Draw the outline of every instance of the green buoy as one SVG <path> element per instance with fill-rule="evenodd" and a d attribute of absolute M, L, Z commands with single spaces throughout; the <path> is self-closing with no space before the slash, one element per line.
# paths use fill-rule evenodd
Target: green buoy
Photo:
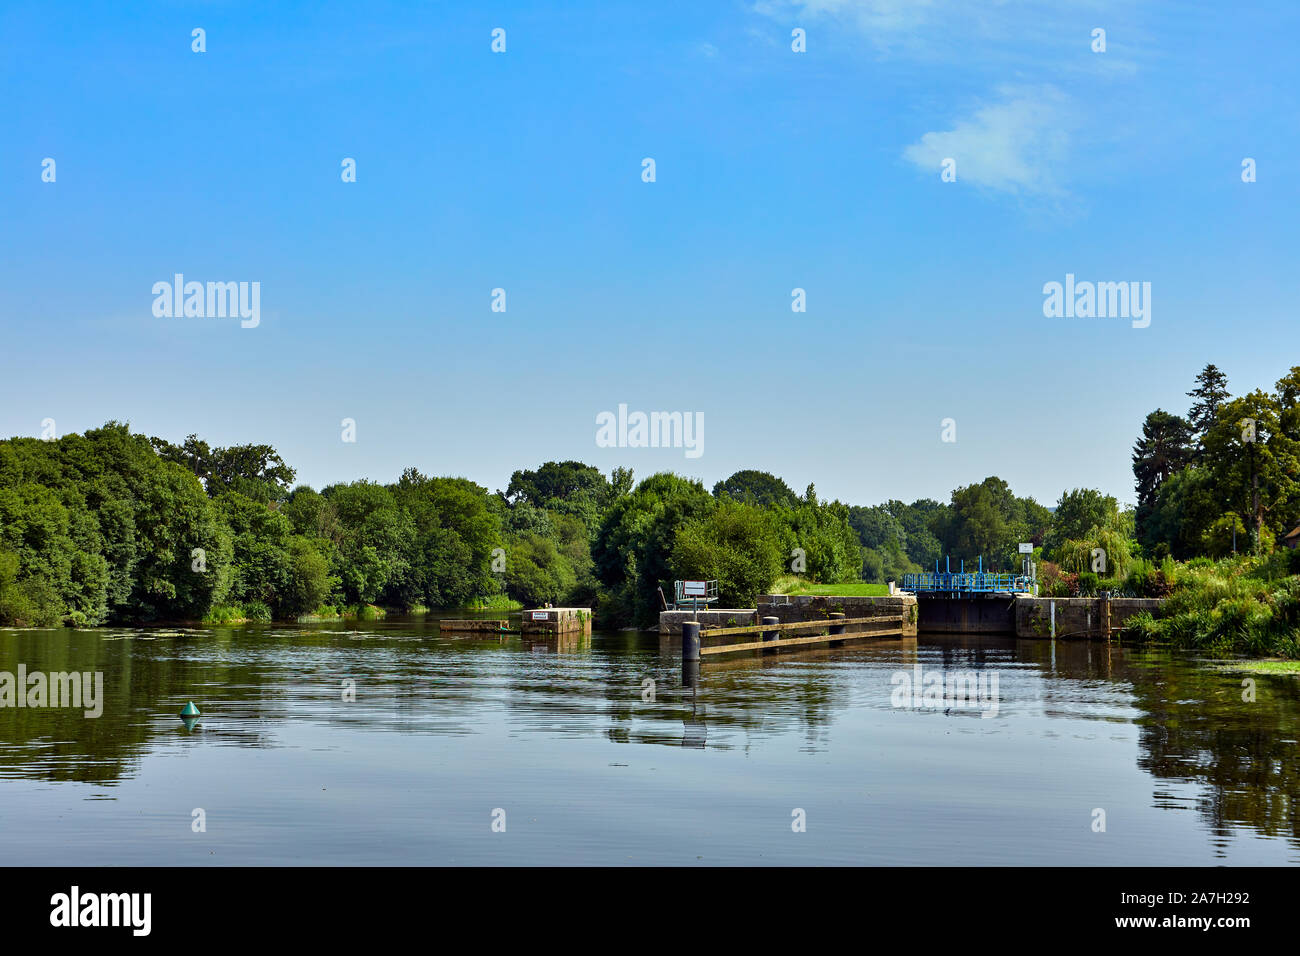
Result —
<path fill-rule="evenodd" d="M 188 717 L 196 717 L 200 716 L 200 712 L 193 702 L 189 700 L 180 713 L 179 716 L 183 718 Z"/>

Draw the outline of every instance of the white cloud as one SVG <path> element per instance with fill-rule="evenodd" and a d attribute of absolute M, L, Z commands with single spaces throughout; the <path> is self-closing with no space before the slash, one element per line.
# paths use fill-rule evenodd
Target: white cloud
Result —
<path fill-rule="evenodd" d="M 934 0 L 758 0 L 754 6 L 755 11 L 770 16 L 782 16 L 792 9 L 802 15 L 813 17 L 823 15 L 856 22 L 863 30 L 870 33 L 899 31 L 912 28 L 925 20 L 936 5 Z"/>
<path fill-rule="evenodd" d="M 1007 77 L 1008 69 L 1108 75 L 1131 75 L 1137 67 L 1127 56 L 1135 46 L 1150 47 L 1150 38 L 1131 21 L 1145 4 L 1131 0 L 754 0 L 752 12 L 781 22 L 826 25 L 866 39 L 880 56 L 956 64 L 966 69 L 987 69 Z M 1108 27 L 1108 53 L 1090 56 L 1091 31 L 1094 26 Z"/>
<path fill-rule="evenodd" d="M 967 118 L 958 120 L 950 130 L 928 132 L 902 152 L 904 158 L 938 177 L 942 162 L 949 157 L 956 161 L 957 180 L 1008 193 L 1035 195 L 1061 195 L 1064 191 L 1057 175 L 1068 155 L 1074 113 L 1067 97 L 1052 86 L 1032 88 L 1001 87 L 999 101 L 980 106 Z"/>

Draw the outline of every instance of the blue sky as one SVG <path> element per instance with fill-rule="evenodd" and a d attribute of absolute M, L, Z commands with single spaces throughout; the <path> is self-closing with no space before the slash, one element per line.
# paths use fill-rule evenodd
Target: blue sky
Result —
<path fill-rule="evenodd" d="M 767 0 L 758 3 L 88 4 L 58 15 L 41 3 L 6 3 L 0 19 L 0 435 L 38 434 L 49 417 L 62 435 L 116 418 L 177 441 L 193 431 L 213 443 L 271 442 L 313 486 L 362 477 L 391 481 L 408 465 L 504 488 L 513 469 L 569 458 L 716 480 L 750 466 L 853 503 L 936 496 L 994 473 L 1050 505 L 1065 487 L 1092 486 L 1132 500 L 1129 450 L 1147 411 L 1185 411 L 1193 375 L 1212 360 L 1239 391 L 1271 386 L 1300 356 L 1296 319 L 1300 88 L 1295 52 L 1300 13 L 1293 4 Z M 1042 287 L 1070 273 L 1082 280 L 1151 282 L 1151 326 L 1137 330 L 1124 318 L 1045 318 Z M 188 280 L 261 282 L 261 322 L 154 316 L 152 286 L 180 271 Z M 618 408 L 704 413 L 704 451 L 596 447 L 596 415 Z M 956 159 L 957 182 L 941 182 L 939 161 Z M 343 158 L 357 160 L 357 182 L 340 181 Z M 806 289 L 807 312 L 791 312 L 793 288 Z M 506 289 L 506 312 L 490 311 L 492 289 Z M 341 441 L 341 419 L 356 420 L 356 443 Z M 1242 183 L 1243 158 L 1256 160 L 1257 182 Z M 806 53 L 791 51 L 792 29 L 806 30 Z M 206 30 L 206 53 L 192 52 L 192 29 Z M 956 442 L 941 441 L 942 419 L 956 420 Z M 656 160 L 656 182 L 641 181 L 644 157 Z M 44 158 L 56 160 L 56 182 L 41 181 Z M 496 27 L 506 30 L 506 52 L 491 52 Z M 1094 28 L 1106 30 L 1106 52 L 1092 51 Z"/>

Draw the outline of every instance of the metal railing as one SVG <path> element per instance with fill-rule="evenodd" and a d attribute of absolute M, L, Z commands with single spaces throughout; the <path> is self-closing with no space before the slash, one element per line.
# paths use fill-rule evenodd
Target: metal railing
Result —
<path fill-rule="evenodd" d="M 715 579 L 705 582 L 705 594 L 685 594 L 686 581 L 674 581 L 674 609 L 690 609 L 715 603 L 719 600 L 718 583 Z"/>
<path fill-rule="evenodd" d="M 1032 593 L 1034 582 L 1028 576 L 1005 573 L 980 572 L 922 572 L 904 574 L 902 588 L 906 591 L 930 593 Z"/>

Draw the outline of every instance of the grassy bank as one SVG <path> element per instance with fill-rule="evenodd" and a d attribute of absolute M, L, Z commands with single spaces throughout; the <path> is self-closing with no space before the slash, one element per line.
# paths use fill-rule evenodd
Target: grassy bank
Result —
<path fill-rule="evenodd" d="M 516 611 L 524 608 L 523 603 L 513 600 L 502 594 L 498 594 L 489 597 L 476 599 L 467 605 L 467 610 L 482 611 Z"/>
<path fill-rule="evenodd" d="M 813 583 L 794 575 L 786 575 L 777 579 L 771 587 L 771 593 L 796 595 L 835 596 L 888 596 L 888 588 L 886 584 L 871 583 L 860 580 L 855 580 L 834 584 L 823 584 Z"/>
<path fill-rule="evenodd" d="M 201 623 L 205 625 L 216 626 L 250 623 L 269 623 L 272 619 L 271 611 L 267 605 L 257 602 L 250 602 L 245 604 L 223 605 L 216 606 L 203 616 Z"/>
<path fill-rule="evenodd" d="M 202 620 L 202 625 L 217 626 L 252 623 L 271 623 L 273 619 L 270 609 L 264 604 L 254 602 L 241 605 L 224 605 L 213 608 Z M 293 619 L 299 623 L 325 622 L 355 619 L 365 621 L 381 620 L 388 615 L 386 610 L 374 605 L 362 605 L 338 607 L 325 605 L 317 608 L 313 611 Z"/>
<path fill-rule="evenodd" d="M 1124 636 L 1134 639 L 1167 643 L 1176 647 L 1197 648 L 1216 655 L 1242 655 L 1293 660 L 1300 658 L 1300 552 L 1281 551 L 1266 558 L 1240 556 L 1214 561 L 1202 557 L 1177 566 L 1168 561 L 1162 569 L 1167 597 L 1158 617 L 1143 613 L 1130 620 Z"/>

